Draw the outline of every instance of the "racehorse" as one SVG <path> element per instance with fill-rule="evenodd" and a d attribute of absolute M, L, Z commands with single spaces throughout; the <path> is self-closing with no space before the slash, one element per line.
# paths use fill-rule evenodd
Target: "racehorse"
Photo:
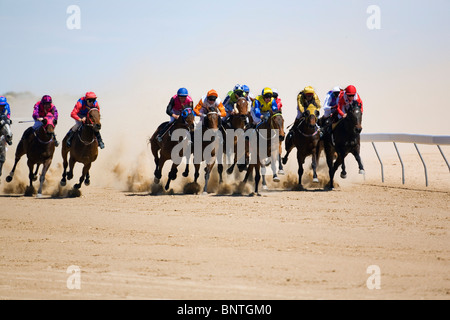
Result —
<path fill-rule="evenodd" d="M 38 169 L 42 163 L 43 167 L 40 177 L 40 185 L 37 194 L 38 198 L 42 197 L 42 189 L 46 174 L 51 164 L 55 148 L 54 133 L 55 127 L 57 122 L 53 115 L 49 114 L 43 119 L 42 124 L 38 129 L 31 134 L 32 128 L 28 128 L 26 132 L 30 132 L 26 139 L 22 138 L 17 146 L 15 156 L 15 162 L 12 170 L 6 180 L 8 183 L 12 181 L 14 176 L 15 170 L 18 163 L 22 156 L 26 154 L 28 159 L 27 164 L 29 168 L 29 182 L 30 180 L 29 191 L 33 190 L 33 183 L 37 178 Z M 35 172 L 33 171 L 35 164 L 36 166 Z"/>
<path fill-rule="evenodd" d="M 67 146 L 67 135 L 63 140 L 62 147 L 63 169 L 62 178 L 60 182 L 61 187 L 66 185 L 66 176 L 69 181 L 73 178 L 73 170 L 76 162 L 82 163 L 83 167 L 82 174 L 79 180 L 79 183 L 74 185 L 74 189 L 80 189 L 83 182 L 86 186 L 90 186 L 90 176 L 89 171 L 93 162 L 98 158 L 98 142 L 95 136 L 95 133 L 101 130 L 100 113 L 97 108 L 91 108 L 88 113 L 85 122 L 80 126 L 79 130 L 75 133 L 70 147 Z M 68 155 L 70 152 L 70 157 L 68 162 Z M 70 170 L 66 172 L 68 165 Z"/>
<path fill-rule="evenodd" d="M 206 165 L 205 172 L 205 183 L 203 191 L 205 195 L 207 192 L 207 187 L 212 170 L 214 166 L 216 160 L 218 147 L 220 147 L 220 141 L 215 139 L 223 139 L 217 134 L 220 134 L 219 127 L 219 123 L 220 115 L 218 109 L 215 107 L 206 107 L 207 112 L 204 118 L 203 124 L 195 130 L 201 130 L 202 140 L 200 141 L 195 140 L 193 150 L 196 150 L 195 143 L 201 143 L 201 153 L 200 157 L 194 151 L 194 164 L 195 170 L 194 177 L 194 181 L 196 184 L 199 176 L 199 170 L 201 162 L 205 161 Z M 214 136 L 212 137 L 207 137 L 211 139 L 214 137 L 213 142 L 207 141 L 207 138 L 205 138 L 205 134 L 207 131 Z M 208 155 L 208 159 L 204 159 L 204 152 L 206 148 L 210 148 L 210 152 Z M 194 132 L 194 138 L 196 135 Z"/>
<path fill-rule="evenodd" d="M 251 116 L 248 109 L 248 102 L 246 98 L 240 97 L 237 102 L 234 112 L 230 117 L 230 121 L 229 122 L 234 134 L 234 139 L 233 145 L 227 145 L 227 140 L 224 134 L 224 152 L 227 158 L 228 163 L 231 163 L 227 170 L 227 174 L 233 174 L 234 168 L 238 161 L 238 141 L 244 141 L 244 133 L 246 128 L 249 124 L 251 120 Z M 218 170 L 220 178 L 220 182 L 222 182 L 222 177 L 223 165 L 218 163 Z M 230 157 L 234 152 L 234 158 L 232 163 Z"/>
<path fill-rule="evenodd" d="M 333 125 L 334 128 L 331 133 L 325 133 L 323 137 L 323 146 L 325 151 L 326 159 L 329 170 L 330 181 L 328 185 L 328 189 L 334 189 L 333 179 L 338 167 L 342 165 L 343 172 L 340 177 L 345 177 L 346 174 L 345 169 L 344 160 L 348 153 L 352 153 L 357 161 L 359 168 L 359 174 L 363 174 L 365 173 L 360 154 L 360 134 L 362 130 L 362 117 L 361 106 L 357 101 L 353 101 L 347 111 L 347 116 L 343 118 Z M 337 153 L 337 158 L 333 164 L 334 153 Z"/>
<path fill-rule="evenodd" d="M 290 153 L 294 147 L 297 148 L 298 176 L 299 177 L 298 184 L 300 190 L 303 190 L 302 182 L 302 178 L 304 171 L 303 167 L 306 157 L 312 155 L 313 182 L 317 183 L 319 182 L 316 171 L 317 167 L 317 151 L 320 138 L 320 132 L 317 123 L 319 112 L 312 108 L 305 111 L 303 118 L 297 126 L 293 128 L 292 140 L 286 141 L 286 154 L 283 159 L 283 163 L 286 164 Z"/>
<path fill-rule="evenodd" d="M 162 137 L 162 141 L 160 143 L 157 138 L 163 128 L 169 123 L 165 122 L 160 125 L 149 140 L 149 141 L 156 166 L 154 173 L 154 183 L 159 184 L 162 174 L 163 166 L 167 160 L 172 159 L 173 162 L 171 170 L 169 173 L 167 182 L 165 188 L 167 190 L 169 189 L 171 180 L 175 180 L 177 175 L 179 163 L 173 161 L 172 156 L 172 149 L 181 142 L 186 143 L 192 139 L 187 139 L 188 134 L 190 136 L 193 130 L 195 117 L 192 108 L 185 108 L 177 119 L 173 123 L 170 128 Z M 179 129 L 186 130 L 186 136 L 178 140 L 172 141 L 172 133 Z M 190 153 L 183 155 L 180 149 L 179 156 L 188 156 Z"/>
<path fill-rule="evenodd" d="M 10 127 L 11 121 L 12 120 L 8 119 L 6 115 L 1 115 L 0 118 L 0 178 L 2 174 L 2 169 L 3 165 L 6 160 L 6 144 L 11 145 L 12 145 L 12 141 L 13 135 Z"/>
<path fill-rule="evenodd" d="M 269 158 L 271 162 L 273 174 L 273 181 L 278 182 L 280 181 L 276 173 L 276 159 L 278 158 L 279 142 L 284 136 L 284 120 L 281 113 L 273 113 L 270 109 L 268 118 L 264 120 L 254 129 L 252 128 L 247 130 L 253 130 L 249 143 L 250 147 L 250 150 L 248 154 L 249 160 L 249 165 L 243 182 L 246 183 L 251 172 L 255 169 L 255 174 L 254 178 L 255 182 L 255 190 L 254 194 L 259 195 L 258 191 L 258 187 L 261 177 L 261 173 L 260 171 L 266 159 Z"/>

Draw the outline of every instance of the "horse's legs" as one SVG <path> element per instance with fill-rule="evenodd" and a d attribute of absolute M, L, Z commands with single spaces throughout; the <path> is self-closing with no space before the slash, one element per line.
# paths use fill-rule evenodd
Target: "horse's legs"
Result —
<path fill-rule="evenodd" d="M 206 194 L 207 194 L 207 187 L 208 183 L 211 173 L 212 170 L 214 166 L 214 162 L 210 164 L 208 164 L 206 165 L 205 172 L 205 184 L 203 193 Z"/>
<path fill-rule="evenodd" d="M 312 161 L 313 177 L 313 181 L 314 183 L 318 183 L 319 181 L 317 175 L 317 160 L 316 151 L 317 150 L 313 149 L 312 154 Z"/>
<path fill-rule="evenodd" d="M 279 169 L 278 174 L 282 175 L 286 174 L 284 172 L 284 168 L 283 166 L 281 154 L 282 154 L 282 143 L 280 142 L 279 146 L 278 161 L 279 165 Z"/>
<path fill-rule="evenodd" d="M 69 162 L 69 172 L 67 174 L 67 179 L 70 180 L 73 178 L 73 173 L 74 167 L 76 162 L 73 157 L 70 157 Z"/>
<path fill-rule="evenodd" d="M 76 189 L 80 189 L 83 182 L 84 182 L 85 178 L 88 174 L 91 166 L 91 163 L 88 163 L 83 166 L 82 174 L 79 180 L 79 183 L 74 185 L 75 190 Z"/>
<path fill-rule="evenodd" d="M 261 169 L 261 164 L 257 164 L 255 167 L 255 194 L 258 195 L 260 194 L 258 192 L 259 182 L 261 178 L 260 167 Z"/>
<path fill-rule="evenodd" d="M 171 171 L 170 171 L 168 176 L 168 180 L 165 187 L 165 190 L 167 190 L 169 189 L 171 180 L 175 180 L 177 176 L 178 168 L 177 170 L 178 165 L 174 163 L 172 165 Z"/>
<path fill-rule="evenodd" d="M 51 164 L 52 160 L 50 159 L 44 163 L 42 171 L 40 177 L 40 183 L 39 188 L 37 193 L 37 197 L 40 198 L 42 197 L 42 192 L 43 186 L 45 179 L 46 174 Z M 39 164 L 36 166 L 39 167 Z M 36 171 L 37 173 L 37 170 Z"/>
<path fill-rule="evenodd" d="M 277 158 L 275 155 L 271 155 L 271 167 L 273 174 L 273 181 L 276 182 L 280 182 L 280 179 L 277 174 L 276 157 Z"/>
<path fill-rule="evenodd" d="M 262 183 L 262 187 L 265 191 L 266 190 L 268 189 L 265 177 L 266 176 L 266 172 L 267 170 L 265 166 L 263 165 L 261 168 Z"/>
<path fill-rule="evenodd" d="M 297 153 L 298 171 L 298 186 L 299 190 L 303 190 L 302 181 L 302 177 L 304 172 L 303 165 L 305 161 L 305 157 L 302 153 L 300 149 L 297 149 Z"/>
<path fill-rule="evenodd" d="M 282 163 L 285 165 L 287 163 L 288 159 L 288 157 L 290 153 L 294 147 L 294 144 L 292 140 L 293 139 L 293 135 L 291 139 L 286 138 L 285 143 L 286 153 L 282 160 Z"/>
<path fill-rule="evenodd" d="M 359 152 L 359 150 L 355 149 L 356 150 L 352 150 L 352 154 L 353 154 L 358 164 L 359 168 L 359 174 L 365 174 L 364 166 L 363 166 L 361 158 Z"/>
<path fill-rule="evenodd" d="M 219 184 L 222 184 L 223 182 L 223 175 L 222 177 L 223 171 L 223 164 L 219 164 L 217 165 L 219 177 Z"/>
<path fill-rule="evenodd" d="M 66 172 L 68 165 L 68 159 L 67 161 L 68 155 L 68 149 L 66 146 L 66 138 L 64 138 L 62 145 L 62 149 L 63 167 L 63 171 L 62 178 L 60 182 L 61 187 L 66 185 L 66 180 L 67 172 Z"/>
<path fill-rule="evenodd" d="M 35 173 L 34 171 L 33 177 L 33 181 L 36 181 L 37 180 L 38 172 L 40 165 L 40 164 L 39 162 L 36 166 Z"/>
<path fill-rule="evenodd" d="M 11 182 L 14 176 L 15 170 L 17 165 L 21 158 L 26 152 L 23 142 L 21 139 L 17 147 L 15 155 L 15 162 L 13 167 L 9 175 L 7 176 L 6 181 L 7 183 Z"/>
<path fill-rule="evenodd" d="M 30 196 L 34 193 L 33 182 L 35 180 L 34 177 L 33 168 L 34 170 L 34 163 L 28 159 L 27 163 L 29 170 L 29 176 L 28 174 L 29 180 L 29 185 L 28 190 L 26 190 L 25 196 L 31 195 Z"/>
<path fill-rule="evenodd" d="M 200 173 L 199 175 L 200 163 L 195 163 L 194 166 L 195 170 L 194 175 L 194 181 L 196 184 L 199 177 Z"/>
<path fill-rule="evenodd" d="M 154 183 L 157 184 L 160 182 L 162 176 L 162 172 L 164 165 L 167 160 L 167 158 L 162 156 L 159 159 L 158 163 L 154 172 Z"/>
<path fill-rule="evenodd" d="M 186 156 L 186 166 L 184 172 L 181 174 L 185 177 L 188 177 L 189 175 L 189 166 L 190 158 L 190 154 Z"/>
<path fill-rule="evenodd" d="M 344 159 L 342 162 L 341 169 L 341 173 L 340 175 L 342 179 L 346 179 L 347 175 L 345 163 Z"/>
<path fill-rule="evenodd" d="M 339 167 L 340 166 L 344 163 L 344 160 L 346 156 L 346 153 L 343 154 L 338 152 L 338 156 L 330 172 L 330 189 L 333 189 L 334 187 L 334 177 L 335 173 Z"/>

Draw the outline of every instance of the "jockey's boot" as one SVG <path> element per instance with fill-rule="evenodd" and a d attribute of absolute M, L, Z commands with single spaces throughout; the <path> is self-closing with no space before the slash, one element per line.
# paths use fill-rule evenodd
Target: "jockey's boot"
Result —
<path fill-rule="evenodd" d="M 105 147 L 104 143 L 102 139 L 101 135 L 99 131 L 97 131 L 96 133 L 95 131 L 96 140 L 97 138 L 98 146 L 101 148 L 99 149 L 104 149 Z"/>
<path fill-rule="evenodd" d="M 162 142 L 164 136 L 167 132 L 173 123 L 170 122 L 168 123 L 164 126 L 165 127 L 161 129 L 159 134 L 158 134 L 156 138 L 158 142 Z"/>
<path fill-rule="evenodd" d="M 75 133 L 74 131 L 70 130 L 69 131 L 67 134 L 67 138 L 68 136 L 66 143 L 67 147 L 71 148 L 69 147 L 71 147 L 71 143 L 74 135 Z"/>
<path fill-rule="evenodd" d="M 56 135 L 57 134 L 53 133 L 53 137 L 55 145 L 55 147 L 58 147 L 59 146 L 59 142 L 57 140 Z"/>

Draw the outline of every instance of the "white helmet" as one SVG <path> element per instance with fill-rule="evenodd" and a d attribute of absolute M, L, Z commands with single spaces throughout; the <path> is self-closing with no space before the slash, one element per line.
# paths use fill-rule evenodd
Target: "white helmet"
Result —
<path fill-rule="evenodd" d="M 332 91 L 333 92 L 339 92 L 343 90 L 341 87 L 337 86 L 333 88 Z"/>

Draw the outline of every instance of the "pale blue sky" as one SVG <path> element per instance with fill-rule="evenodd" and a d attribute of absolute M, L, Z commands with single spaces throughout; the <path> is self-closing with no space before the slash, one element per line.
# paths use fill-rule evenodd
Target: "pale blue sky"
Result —
<path fill-rule="evenodd" d="M 327 90 L 336 85 L 354 84 L 359 90 L 366 106 L 366 116 L 378 122 L 383 121 L 387 111 L 401 116 L 412 109 L 417 114 L 424 104 L 435 104 L 437 112 L 449 116 L 446 98 L 449 85 L 450 61 L 450 0 L 416 1 L 411 0 L 395 1 L 326 0 L 316 1 L 281 0 L 277 1 L 164 1 L 42 0 L 0 0 L 0 37 L 1 41 L 0 66 L 0 94 L 9 91 L 30 91 L 37 95 L 46 93 L 78 95 L 92 89 L 109 98 L 122 90 L 133 93 L 138 102 L 150 98 L 156 100 L 163 120 L 165 116 L 163 110 L 170 96 L 181 86 L 187 87 L 195 100 L 211 88 L 217 89 L 222 96 L 237 83 L 248 84 L 256 94 L 265 86 L 277 87 L 294 117 L 296 94 L 305 86 L 314 85 L 322 101 Z M 70 15 L 65 12 L 69 5 L 78 5 L 81 10 L 81 30 L 67 30 L 66 22 Z M 378 5 L 381 10 L 381 30 L 369 30 L 365 24 L 370 15 L 366 11 L 369 5 Z M 429 123 L 425 133 L 449 131 L 445 128 Z M 419 101 L 421 91 L 425 88 L 433 91 L 426 99 Z M 395 122 L 380 127 L 387 130 L 394 130 Z M 370 131 L 378 131 L 373 122 L 367 121 Z"/>

